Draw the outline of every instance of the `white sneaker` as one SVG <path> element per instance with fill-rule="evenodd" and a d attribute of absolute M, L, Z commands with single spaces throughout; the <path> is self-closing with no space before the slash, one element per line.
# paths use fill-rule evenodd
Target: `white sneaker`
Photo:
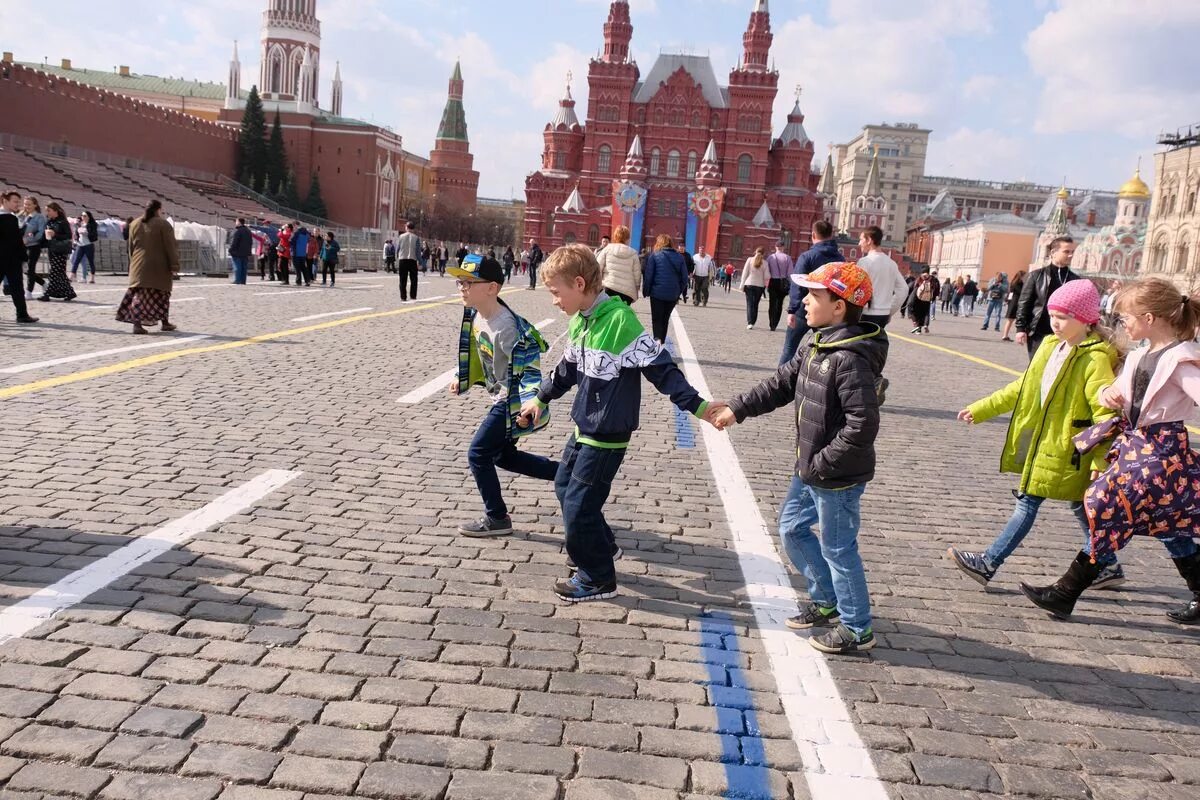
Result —
<path fill-rule="evenodd" d="M 34 297 L 34 293 L 31 291 L 26 291 L 25 294 L 25 299 L 28 300 L 32 300 Z"/>
<path fill-rule="evenodd" d="M 747 324 L 746 329 L 748 330 L 752 330 L 754 329 L 754 325 L 750 324 Z"/>

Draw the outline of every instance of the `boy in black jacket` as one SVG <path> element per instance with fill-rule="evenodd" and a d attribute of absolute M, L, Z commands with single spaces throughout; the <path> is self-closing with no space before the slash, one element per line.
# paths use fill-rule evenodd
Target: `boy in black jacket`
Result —
<path fill-rule="evenodd" d="M 808 641 L 821 652 L 841 654 L 869 650 L 874 646 L 867 584 L 857 544 L 861 497 L 875 470 L 874 442 L 880 425 L 875 380 L 886 356 L 886 342 L 877 325 L 858 321 L 872 294 L 870 278 L 855 262 L 826 264 L 808 275 L 792 274 L 792 281 L 809 290 L 803 304 L 810 331 L 801 342 L 794 358 L 753 389 L 730 400 L 727 409 L 714 402 L 710 419 L 718 429 L 796 403 L 797 457 L 791 486 L 780 512 L 780 536 L 791 562 L 806 578 L 811 602 L 802 613 L 786 622 L 793 630 L 827 626 L 833 629 Z M 812 530 L 819 523 L 820 540 Z"/>

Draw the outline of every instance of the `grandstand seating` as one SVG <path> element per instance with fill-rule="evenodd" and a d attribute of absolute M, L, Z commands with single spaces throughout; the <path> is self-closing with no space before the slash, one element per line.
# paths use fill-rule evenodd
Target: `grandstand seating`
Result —
<path fill-rule="evenodd" d="M 234 217 L 243 216 L 251 220 L 278 218 L 278 214 L 220 183 L 141 169 L 91 162 L 69 157 L 15 149 L 0 149 L 0 187 L 11 187 L 38 197 L 42 203 L 57 201 L 71 217 L 85 208 L 99 217 L 124 218 L 140 214 L 150 198 L 161 199 L 168 214 L 174 219 L 229 227 Z"/>

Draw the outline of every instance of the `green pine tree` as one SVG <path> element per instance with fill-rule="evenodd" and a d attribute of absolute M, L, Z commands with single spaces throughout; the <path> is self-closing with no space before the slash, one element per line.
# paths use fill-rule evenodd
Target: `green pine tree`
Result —
<path fill-rule="evenodd" d="M 282 194 L 287 177 L 287 160 L 279 113 L 276 111 L 271 131 L 269 142 L 266 148 L 266 179 L 267 189 L 266 194 L 277 198 Z"/>
<path fill-rule="evenodd" d="M 281 183 L 281 186 L 277 201 L 286 208 L 291 209 L 301 209 L 301 200 L 298 193 L 294 171 L 288 170 Z"/>
<path fill-rule="evenodd" d="M 242 183 L 260 192 L 265 184 L 267 162 L 265 112 L 256 86 L 252 86 L 248 96 L 239 135 L 238 148 L 237 180 Z"/>
<path fill-rule="evenodd" d="M 306 214 L 324 219 L 328 217 L 328 212 L 324 201 L 321 195 L 321 191 L 319 179 L 319 175 L 314 173 L 311 177 L 308 194 L 300 209 Z"/>

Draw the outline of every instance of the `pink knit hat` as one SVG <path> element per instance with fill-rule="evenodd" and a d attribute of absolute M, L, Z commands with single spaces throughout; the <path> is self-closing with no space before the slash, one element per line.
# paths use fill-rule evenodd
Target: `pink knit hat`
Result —
<path fill-rule="evenodd" d="M 1097 290 L 1091 281 L 1084 279 L 1076 279 L 1066 283 L 1052 293 L 1047 304 L 1047 310 L 1065 313 L 1084 324 L 1093 325 L 1099 321 L 1100 313 L 1100 298 Z"/>

